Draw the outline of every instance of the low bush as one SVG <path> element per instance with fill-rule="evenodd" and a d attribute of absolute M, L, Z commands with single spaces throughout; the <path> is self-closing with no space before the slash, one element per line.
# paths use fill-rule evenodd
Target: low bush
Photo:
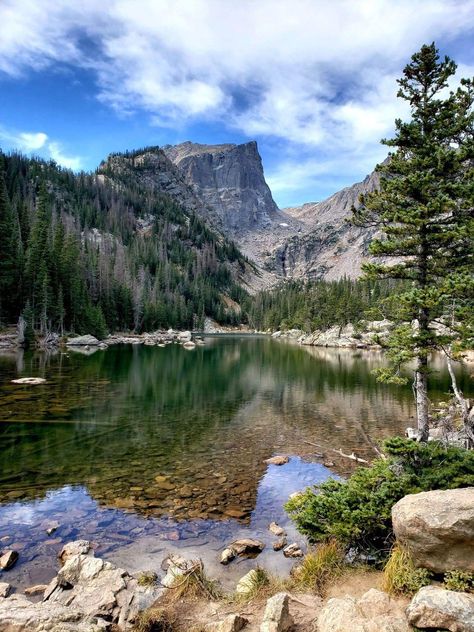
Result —
<path fill-rule="evenodd" d="M 457 571 L 456 570 L 445 573 L 444 580 L 444 585 L 448 590 L 464 592 L 474 592 L 474 573 L 471 573 L 463 571 Z"/>
<path fill-rule="evenodd" d="M 320 485 L 306 490 L 287 502 L 286 509 L 301 533 L 305 534 L 312 542 L 322 542 L 334 537 L 348 549 L 353 548 L 356 552 L 386 557 L 393 544 L 391 510 L 394 504 L 406 495 L 436 489 L 449 489 L 472 485 L 474 480 L 474 452 L 454 447 L 445 447 L 439 442 L 419 443 L 410 440 L 396 437 L 385 441 L 382 447 L 384 458 L 377 458 L 370 467 L 359 468 L 347 481 L 330 479 Z"/>
<path fill-rule="evenodd" d="M 430 572 L 426 569 L 420 568 L 416 568 L 409 553 L 402 546 L 395 544 L 383 571 L 383 578 L 382 587 L 384 591 L 393 594 L 412 594 L 416 592 L 421 588 L 430 584 L 431 578 Z"/>

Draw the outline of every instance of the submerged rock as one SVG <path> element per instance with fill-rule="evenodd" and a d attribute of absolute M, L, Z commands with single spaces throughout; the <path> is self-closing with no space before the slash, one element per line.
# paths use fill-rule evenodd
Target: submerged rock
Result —
<path fill-rule="evenodd" d="M 273 547 L 274 551 L 279 551 L 286 547 L 287 545 L 287 540 L 286 536 L 283 536 L 273 543 Z"/>
<path fill-rule="evenodd" d="M 7 598 L 11 590 L 11 585 L 8 583 L 4 582 L 0 582 L 0 598 Z"/>
<path fill-rule="evenodd" d="M 282 455 L 279 455 L 275 456 L 265 460 L 265 463 L 270 464 L 279 465 L 277 466 L 283 465 L 289 462 L 289 457 L 287 456 Z"/>
<path fill-rule="evenodd" d="M 14 566 L 18 559 L 19 555 L 17 551 L 12 550 L 8 550 L 3 553 L 0 558 L 0 570 L 8 570 Z"/>
<path fill-rule="evenodd" d="M 474 595 L 472 594 L 451 591 L 435 586 L 428 586 L 421 589 L 415 596 L 406 611 L 410 624 L 421 629 L 441 629 L 453 632 L 474 632 Z"/>
<path fill-rule="evenodd" d="M 398 541 L 408 549 L 416 564 L 437 572 L 446 572 L 454 569 L 474 572 L 474 487 L 442 491 L 438 490 L 408 495 L 396 503 L 392 509 L 392 518 L 395 535 Z"/>

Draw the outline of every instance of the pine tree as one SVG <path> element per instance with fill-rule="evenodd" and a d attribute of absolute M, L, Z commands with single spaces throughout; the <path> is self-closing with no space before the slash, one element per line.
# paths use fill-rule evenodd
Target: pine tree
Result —
<path fill-rule="evenodd" d="M 361 197 L 362 207 L 354 212 L 355 224 L 375 227 L 383 232 L 383 237 L 372 241 L 369 252 L 376 257 L 393 258 L 393 263 L 372 262 L 365 265 L 365 272 L 372 278 L 404 279 L 410 287 L 399 296 L 400 312 L 400 326 L 396 328 L 390 342 L 390 356 L 393 362 L 391 370 L 380 371 L 379 378 L 383 380 L 402 381 L 397 372 L 401 364 L 413 359 L 417 362 L 414 377 L 419 440 L 426 440 L 428 436 L 429 406 L 427 383 L 429 353 L 444 347 L 460 332 L 446 329 L 440 333 L 435 327 L 437 321 L 442 320 L 451 302 L 473 289 L 474 124 L 474 85 L 472 80 L 462 79 L 457 90 L 447 93 L 448 82 L 457 69 L 455 63 L 447 57 L 441 62 L 435 44 L 423 46 L 411 59 L 399 81 L 398 96 L 410 104 L 412 118 L 406 122 L 395 120 L 396 132 L 394 139 L 381 141 L 395 149 L 384 164 L 377 166 L 381 177 L 380 190 Z"/>
<path fill-rule="evenodd" d="M 16 294 L 17 271 L 16 257 L 17 259 L 17 249 L 15 237 L 16 233 L 14 218 L 6 187 L 4 174 L 3 159 L 0 155 L 0 320 L 7 319 L 12 316 L 10 307 L 12 306 L 12 294 Z"/>

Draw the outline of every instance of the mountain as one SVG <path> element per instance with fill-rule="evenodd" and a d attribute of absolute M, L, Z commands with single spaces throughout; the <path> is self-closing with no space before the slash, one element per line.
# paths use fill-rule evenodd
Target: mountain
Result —
<path fill-rule="evenodd" d="M 379 175 L 373 172 L 362 181 L 343 189 L 321 202 L 307 203 L 299 207 L 285 209 L 285 213 L 302 224 L 305 227 L 274 248 L 266 262 L 266 267 L 283 277 L 296 279 L 307 278 L 322 278 L 330 281 L 344 276 L 355 278 L 360 275 L 361 265 L 367 253 L 367 249 L 373 235 L 373 231 L 351 225 L 348 221 L 352 214 L 351 209 L 359 206 L 359 198 L 361 194 L 374 191 L 379 186 Z"/>
<path fill-rule="evenodd" d="M 166 146 L 162 149 L 202 206 L 195 210 L 236 242 L 242 252 L 259 266 L 261 272 L 260 285 L 264 287 L 276 284 L 281 279 L 320 278 L 330 280 L 346 276 L 353 278 L 357 277 L 371 238 L 370 231 L 352 226 L 347 222 L 353 205 L 357 206 L 360 194 L 374 190 L 378 185 L 378 175 L 373 173 L 360 182 L 344 189 L 321 202 L 308 203 L 298 207 L 279 210 L 265 180 L 262 162 L 256 143 L 209 145 L 186 142 L 175 146 Z"/>
<path fill-rule="evenodd" d="M 151 331 L 165 327 L 185 328 L 202 327 L 205 317 L 232 324 L 240 321 L 240 304 L 247 295 L 243 287 L 251 266 L 232 242 L 200 216 L 202 205 L 177 169 L 160 149 L 152 148 L 142 151 L 111 155 L 94 174 L 75 174 L 51 162 L 0 153 L 0 324 L 17 322 L 21 312 L 27 323 L 44 333 L 50 331 L 88 333 L 101 337 L 109 330 Z"/>

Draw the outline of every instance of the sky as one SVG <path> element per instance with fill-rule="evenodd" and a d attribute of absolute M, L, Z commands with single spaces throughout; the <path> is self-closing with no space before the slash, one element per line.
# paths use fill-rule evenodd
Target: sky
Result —
<path fill-rule="evenodd" d="M 386 155 L 387 150 L 379 139 L 393 135 L 395 117 L 408 118 L 407 105 L 396 97 L 398 77 L 414 52 L 424 43 L 435 41 L 442 55 L 447 54 L 458 63 L 458 76 L 474 77 L 474 0 L 236 0 L 0 0 L 0 148 L 45 157 L 74 170 L 93 170 L 110 152 L 191 141 L 210 144 L 258 141 L 266 178 L 280 208 L 323 199 L 336 191 L 364 178 Z"/>

